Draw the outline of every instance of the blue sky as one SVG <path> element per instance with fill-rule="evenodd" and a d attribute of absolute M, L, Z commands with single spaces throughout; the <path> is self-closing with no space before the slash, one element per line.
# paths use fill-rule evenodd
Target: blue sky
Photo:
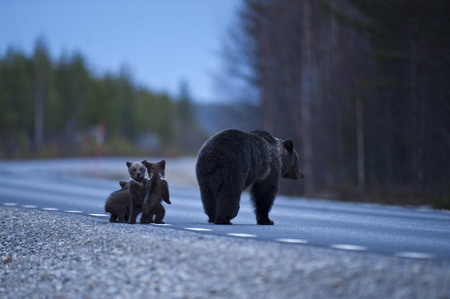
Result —
<path fill-rule="evenodd" d="M 220 56 L 221 42 L 226 36 L 226 32 L 232 24 L 241 0 L 100 0 L 41 0 L 37 1 L 27 0 L 1 0 L 0 5 L 0 55 L 4 54 L 8 47 L 13 47 L 31 54 L 37 37 L 43 37 L 53 57 L 58 58 L 64 52 L 69 53 L 80 52 L 87 60 L 91 69 L 98 74 L 108 71 L 118 72 L 124 65 L 129 70 L 135 82 L 159 91 L 164 91 L 177 96 L 181 79 L 187 81 L 194 99 L 203 102 L 217 100 L 213 79 L 214 74 L 220 72 L 222 62 Z"/>

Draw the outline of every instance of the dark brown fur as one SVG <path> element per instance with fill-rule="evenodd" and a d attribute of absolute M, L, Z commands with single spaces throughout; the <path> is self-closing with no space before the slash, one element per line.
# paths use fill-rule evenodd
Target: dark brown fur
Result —
<path fill-rule="evenodd" d="M 105 204 L 105 212 L 110 213 L 111 215 L 109 221 L 114 222 L 127 223 L 129 219 L 130 199 L 128 188 L 128 181 L 119 181 L 121 188 L 120 190 L 117 190 L 111 193 L 108 197 Z"/>
<path fill-rule="evenodd" d="M 145 222 L 149 222 L 153 223 L 164 224 L 163 219 L 165 215 L 165 209 L 162 204 L 163 199 L 167 204 L 171 204 L 169 197 L 169 190 L 167 182 L 164 178 L 165 166 L 165 161 L 163 160 L 157 163 L 144 162 L 144 164 L 147 168 L 148 173 L 151 178 L 147 181 L 145 189 L 145 194 L 143 211 L 143 215 L 141 219 L 145 219 Z"/>
<path fill-rule="evenodd" d="M 280 178 L 287 179 L 301 179 L 304 175 L 298 168 L 298 156 L 291 139 L 281 140 L 276 138 L 264 131 L 255 131 L 248 133 L 236 130 L 225 130 L 211 137 L 203 146 L 199 152 L 196 167 L 196 174 L 200 189 L 203 206 L 209 222 L 217 224 L 231 224 L 230 220 L 238 214 L 241 194 L 245 188 L 250 188 L 251 199 L 256 216 L 257 224 L 264 225 L 271 225 L 275 223 L 268 217 L 278 190 Z"/>
<path fill-rule="evenodd" d="M 131 179 L 130 178 L 129 186 L 128 190 L 130 198 L 130 211 L 129 224 L 135 224 L 136 222 L 137 215 L 142 212 L 143 205 L 144 199 L 145 194 L 144 193 L 147 179 L 145 177 L 146 168 L 144 164 L 148 161 L 144 160 L 141 162 L 126 162 Z M 141 216 L 141 223 L 143 223 L 143 219 Z"/>

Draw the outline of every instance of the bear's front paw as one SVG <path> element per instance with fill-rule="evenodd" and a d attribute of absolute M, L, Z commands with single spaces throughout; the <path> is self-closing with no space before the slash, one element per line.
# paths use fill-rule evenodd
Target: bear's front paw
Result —
<path fill-rule="evenodd" d="M 261 219 L 257 219 L 257 224 L 260 225 L 274 225 L 274 222 L 268 218 L 263 218 Z"/>

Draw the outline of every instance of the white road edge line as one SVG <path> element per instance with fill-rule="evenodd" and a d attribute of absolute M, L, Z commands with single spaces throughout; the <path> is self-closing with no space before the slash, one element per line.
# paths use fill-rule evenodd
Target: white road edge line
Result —
<path fill-rule="evenodd" d="M 35 205 L 22 205 L 21 207 L 30 209 L 34 209 L 39 208 Z"/>
<path fill-rule="evenodd" d="M 299 239 L 292 239 L 286 238 L 282 238 L 280 239 L 276 239 L 276 241 L 284 243 L 297 244 L 307 244 L 308 242 L 307 240 Z"/>
<path fill-rule="evenodd" d="M 329 247 L 336 249 L 352 251 L 366 251 L 367 249 L 366 247 L 357 245 L 345 244 L 333 244 Z"/>
<path fill-rule="evenodd" d="M 435 255 L 427 253 L 415 252 L 397 252 L 396 251 L 395 256 L 405 258 L 424 259 L 432 259 L 436 256 Z"/>
<path fill-rule="evenodd" d="M 228 236 L 240 237 L 247 238 L 256 238 L 257 236 L 253 234 L 239 233 L 227 233 Z"/>
<path fill-rule="evenodd" d="M 58 211 L 60 210 L 56 208 L 52 208 L 51 207 L 47 208 L 42 208 L 42 210 L 49 211 Z"/>
<path fill-rule="evenodd" d="M 172 224 L 162 223 L 150 223 L 151 225 L 158 226 L 172 226 Z"/>
<path fill-rule="evenodd" d="M 88 215 L 90 216 L 99 217 L 108 217 L 108 215 L 104 214 L 89 213 Z"/>
<path fill-rule="evenodd" d="M 204 228 L 187 227 L 186 227 L 183 229 L 193 231 L 212 231 L 212 229 Z"/>
<path fill-rule="evenodd" d="M 15 203 L 11 203 L 7 202 L 2 204 L 5 206 L 12 206 L 10 207 L 14 206 L 18 206 L 19 205 Z"/>
<path fill-rule="evenodd" d="M 79 214 L 84 212 L 77 210 L 64 210 L 64 212 L 68 213 L 72 213 Z"/>

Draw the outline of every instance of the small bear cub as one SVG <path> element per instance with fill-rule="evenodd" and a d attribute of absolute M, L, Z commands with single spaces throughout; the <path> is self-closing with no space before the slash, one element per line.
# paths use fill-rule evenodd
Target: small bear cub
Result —
<path fill-rule="evenodd" d="M 140 162 L 126 162 L 127 167 L 131 178 L 130 178 L 128 190 L 130 198 L 130 209 L 129 224 L 135 224 L 137 216 L 142 211 L 144 199 L 145 194 L 144 193 L 147 180 L 145 177 L 146 170 L 146 166 L 144 164 L 148 162 L 144 160 Z M 141 215 L 141 223 L 143 223 L 143 219 Z"/>
<path fill-rule="evenodd" d="M 145 161 L 143 163 L 147 169 L 148 173 L 150 177 L 146 183 L 145 190 L 145 195 L 143 204 L 143 208 L 141 220 L 141 223 L 151 223 L 164 224 L 163 219 L 165 215 L 165 209 L 162 204 L 162 201 L 164 201 L 168 204 L 172 204 L 169 198 L 169 190 L 167 182 L 164 177 L 165 173 L 165 160 L 156 163 L 152 163 Z"/>
<path fill-rule="evenodd" d="M 110 213 L 111 215 L 109 221 L 111 222 L 128 223 L 129 217 L 130 196 L 129 195 L 128 188 L 129 182 L 121 180 L 119 182 L 121 189 L 113 192 L 109 195 L 106 201 L 105 206 L 105 212 Z"/>

